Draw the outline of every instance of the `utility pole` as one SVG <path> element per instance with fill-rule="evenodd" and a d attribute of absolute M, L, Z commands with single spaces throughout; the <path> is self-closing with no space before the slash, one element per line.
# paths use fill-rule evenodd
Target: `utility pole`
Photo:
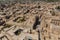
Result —
<path fill-rule="evenodd" d="M 41 40 L 40 35 L 40 31 L 38 29 L 38 40 Z"/>

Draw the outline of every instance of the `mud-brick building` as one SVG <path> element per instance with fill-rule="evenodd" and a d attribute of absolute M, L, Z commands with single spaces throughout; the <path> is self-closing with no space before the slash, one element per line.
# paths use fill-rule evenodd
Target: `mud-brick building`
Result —
<path fill-rule="evenodd" d="M 59 16 L 44 16 L 43 15 L 42 20 L 40 28 L 40 35 L 41 33 L 40 37 L 41 35 L 41 40 L 60 40 L 60 21 Z"/>

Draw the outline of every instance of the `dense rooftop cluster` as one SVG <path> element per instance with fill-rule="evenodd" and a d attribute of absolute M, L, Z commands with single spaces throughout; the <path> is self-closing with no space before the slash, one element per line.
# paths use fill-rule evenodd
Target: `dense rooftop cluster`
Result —
<path fill-rule="evenodd" d="M 60 30 L 59 32 L 60 28 L 59 25 L 60 27 L 60 3 L 58 2 L 46 3 L 48 2 L 37 2 L 39 1 L 31 3 L 26 2 L 28 3 L 23 3 L 17 2 L 6 4 L 8 3 L 4 4 L 0 4 L 0 40 L 60 40 Z"/>

